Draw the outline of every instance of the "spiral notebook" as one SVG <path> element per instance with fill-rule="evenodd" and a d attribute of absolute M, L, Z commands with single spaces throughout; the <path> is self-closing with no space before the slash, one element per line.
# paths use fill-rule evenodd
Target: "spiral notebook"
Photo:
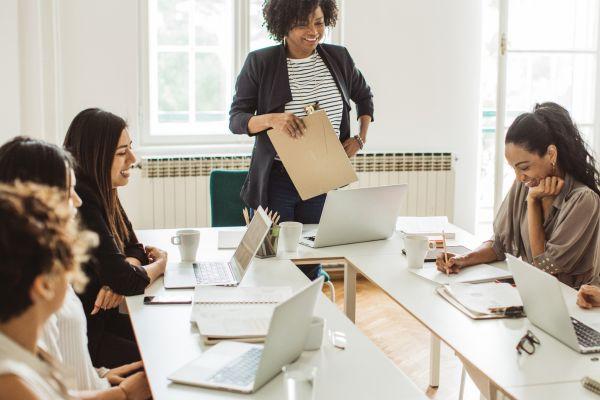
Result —
<path fill-rule="evenodd" d="M 589 376 L 585 376 L 581 381 L 582 386 L 587 389 L 597 394 L 600 394 L 600 379 L 591 377 Z"/>
<path fill-rule="evenodd" d="M 292 291 L 290 287 L 234 287 L 198 286 L 195 291 L 191 319 L 196 324 L 205 343 L 212 344 L 222 340 L 234 340 L 252 342 L 262 342 L 266 336 L 274 306 L 292 296 Z"/>

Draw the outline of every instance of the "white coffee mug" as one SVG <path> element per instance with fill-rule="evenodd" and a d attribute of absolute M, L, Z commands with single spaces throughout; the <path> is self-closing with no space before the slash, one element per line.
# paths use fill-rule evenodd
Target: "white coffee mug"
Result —
<path fill-rule="evenodd" d="M 434 243 L 429 241 L 427 236 L 417 235 L 408 235 L 404 237 L 404 247 L 406 252 L 407 262 L 407 266 L 410 268 L 422 268 L 423 266 L 426 255 L 429 250 L 434 248 Z"/>
<path fill-rule="evenodd" d="M 324 326 L 325 322 L 323 318 L 317 316 L 313 316 L 310 326 L 309 333 L 308 333 L 304 347 L 304 350 L 310 351 L 314 350 L 318 350 L 321 346 L 323 338 Z"/>
<path fill-rule="evenodd" d="M 283 252 L 296 252 L 298 247 L 299 242 L 301 237 L 303 224 L 299 222 L 291 221 L 287 221 L 280 224 L 279 242 L 279 246 L 282 246 Z"/>
<path fill-rule="evenodd" d="M 171 243 L 179 247 L 181 257 L 181 261 L 195 261 L 199 245 L 200 237 L 200 231 L 196 230 L 189 229 L 187 230 L 177 230 L 176 235 L 171 237 Z"/>

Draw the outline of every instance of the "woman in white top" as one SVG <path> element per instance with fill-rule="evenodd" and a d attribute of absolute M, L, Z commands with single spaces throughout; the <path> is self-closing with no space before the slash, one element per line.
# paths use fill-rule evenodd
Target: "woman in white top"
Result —
<path fill-rule="evenodd" d="M 38 333 L 51 315 L 61 307 L 71 277 L 80 277 L 79 266 L 84 259 L 93 237 L 90 233 L 79 231 L 72 217 L 72 212 L 64 200 L 64 195 L 55 189 L 30 183 L 24 184 L 17 182 L 14 186 L 0 185 L 0 254 L 2 261 L 0 265 L 0 399 L 66 399 L 70 398 L 60 372 L 50 356 L 37 347 Z"/>
<path fill-rule="evenodd" d="M 141 362 L 126 365 L 110 370 L 102 369 L 102 378 L 92 365 L 87 345 L 86 320 L 81 302 L 69 284 L 62 307 L 44 324 L 38 344 L 63 366 L 62 382 L 66 384 L 67 378 L 71 378 L 68 386 L 76 390 L 74 394 L 81 398 L 94 399 L 149 398 L 150 394 L 144 372 L 136 373 L 144 368 Z M 67 191 L 72 217 L 82 201 L 74 191 L 75 179 L 71 166 L 72 162 L 68 153 L 56 146 L 40 141 L 23 137 L 17 137 L 0 147 L 0 182 L 13 182 L 16 178 L 25 181 L 32 181 L 53 186 L 61 190 L 63 194 Z M 111 388 L 111 384 L 120 386 Z"/>

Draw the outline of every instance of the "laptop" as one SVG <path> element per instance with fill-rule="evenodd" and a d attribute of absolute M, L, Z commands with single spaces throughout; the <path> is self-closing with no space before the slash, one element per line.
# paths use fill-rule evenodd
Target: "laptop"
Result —
<path fill-rule="evenodd" d="M 303 234 L 299 242 L 304 245 L 315 248 L 345 244 L 386 239 L 393 236 L 403 197 L 407 189 L 407 184 L 330 191 L 327 195 L 318 229 Z"/>
<path fill-rule="evenodd" d="M 231 259 L 227 261 L 211 261 L 170 263 L 167 267 L 164 278 L 164 285 L 166 289 L 183 288 L 193 288 L 198 285 L 217 285 L 236 286 L 242 279 L 250 263 L 268 232 L 272 221 L 260 206 L 256 211 L 243 237 Z"/>
<path fill-rule="evenodd" d="M 573 349 L 581 353 L 600 353 L 600 333 L 582 322 L 570 316 L 558 280 L 553 276 L 519 259 L 507 254 L 507 261 L 523 303 L 525 312 L 529 320 L 538 327 Z"/>
<path fill-rule="evenodd" d="M 206 351 L 199 357 L 168 376 L 169 380 L 178 383 L 244 393 L 251 393 L 256 391 L 278 374 L 283 366 L 292 363 L 301 355 L 307 338 L 316 300 L 323 284 L 323 278 L 320 277 L 290 298 L 276 306 L 273 313 L 264 345 L 239 342 L 225 341 L 220 342 Z"/>

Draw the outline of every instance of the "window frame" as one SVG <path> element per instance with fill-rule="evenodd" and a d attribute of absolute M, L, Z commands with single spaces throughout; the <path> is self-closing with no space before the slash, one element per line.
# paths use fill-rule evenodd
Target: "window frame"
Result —
<path fill-rule="evenodd" d="M 158 89 L 150 83 L 150 77 L 155 75 L 151 70 L 150 55 L 151 35 L 149 31 L 151 24 L 150 0 L 139 0 L 139 32 L 140 42 L 138 58 L 140 65 L 139 90 L 139 107 L 138 114 L 139 124 L 138 141 L 142 147 L 158 147 L 190 145 L 195 146 L 207 145 L 211 146 L 218 145 L 228 146 L 235 145 L 249 146 L 254 142 L 254 138 L 244 135 L 231 134 L 226 123 L 224 133 L 194 134 L 166 134 L 150 135 L 153 91 Z M 230 77 L 233 87 L 237 76 L 250 50 L 250 2 L 246 0 L 232 0 L 233 6 L 233 32 L 234 48 L 232 49 L 233 61 L 232 73 Z M 331 33 L 331 43 L 342 44 L 342 6 L 343 0 L 338 0 L 338 21 Z M 189 131 L 194 128 L 191 122 L 185 129 Z"/>
<path fill-rule="evenodd" d="M 506 115 L 507 107 L 506 103 L 507 93 L 507 61 L 510 54 L 536 54 L 593 54 L 596 59 L 596 74 L 593 121 L 577 124 L 581 127 L 593 127 L 593 148 L 595 153 L 599 155 L 600 143 L 600 5 L 598 9 L 596 36 L 596 46 L 595 50 L 551 49 L 511 49 L 508 42 L 509 34 L 508 30 L 509 14 L 509 0 L 499 0 L 499 41 L 496 110 L 494 176 L 494 215 L 496 214 L 504 198 L 504 170 L 505 166 L 504 155 L 504 140 L 506 133 Z"/>

